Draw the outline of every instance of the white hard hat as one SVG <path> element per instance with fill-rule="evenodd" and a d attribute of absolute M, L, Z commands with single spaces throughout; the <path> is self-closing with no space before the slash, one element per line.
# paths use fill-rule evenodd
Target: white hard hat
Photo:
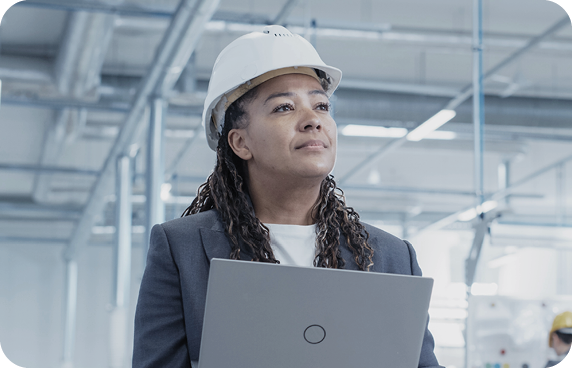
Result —
<path fill-rule="evenodd" d="M 342 73 L 339 69 L 326 65 L 321 59 L 312 45 L 301 36 L 293 34 L 282 26 L 273 25 L 264 27 L 263 32 L 253 32 L 245 35 L 235 40 L 222 50 L 215 62 L 210 80 L 202 117 L 202 123 L 205 128 L 208 143 L 210 148 L 216 151 L 218 141 L 224 125 L 224 115 L 229 105 L 249 90 L 269 79 L 280 75 L 296 73 L 310 74 L 321 82 L 325 82 L 328 86 L 326 93 L 330 97 L 340 83 Z"/>

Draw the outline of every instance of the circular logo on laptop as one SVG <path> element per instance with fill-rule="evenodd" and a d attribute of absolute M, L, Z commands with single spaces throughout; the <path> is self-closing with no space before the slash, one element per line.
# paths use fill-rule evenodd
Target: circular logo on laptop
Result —
<path fill-rule="evenodd" d="M 322 326 L 318 325 L 310 325 L 305 329 L 304 334 L 304 338 L 308 343 L 313 344 L 317 344 L 321 342 L 325 339 L 326 333 L 325 329 Z"/>

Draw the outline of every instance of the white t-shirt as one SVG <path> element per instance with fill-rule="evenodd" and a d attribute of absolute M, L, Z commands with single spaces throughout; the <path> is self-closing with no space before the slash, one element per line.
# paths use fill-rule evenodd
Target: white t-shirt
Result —
<path fill-rule="evenodd" d="M 316 255 L 316 224 L 307 226 L 299 225 L 269 224 L 264 224 L 270 230 L 270 235 L 271 247 L 274 253 L 275 258 L 281 262 L 279 264 L 306 267 L 313 267 L 313 262 Z"/>

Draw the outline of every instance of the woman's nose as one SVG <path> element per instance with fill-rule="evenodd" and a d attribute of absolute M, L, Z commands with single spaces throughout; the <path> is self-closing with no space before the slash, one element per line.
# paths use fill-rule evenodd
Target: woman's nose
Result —
<path fill-rule="evenodd" d="M 320 119 L 317 113 L 313 109 L 309 108 L 304 108 L 303 114 L 301 118 L 300 125 L 301 130 L 306 131 L 315 129 L 319 130 L 323 127 Z"/>

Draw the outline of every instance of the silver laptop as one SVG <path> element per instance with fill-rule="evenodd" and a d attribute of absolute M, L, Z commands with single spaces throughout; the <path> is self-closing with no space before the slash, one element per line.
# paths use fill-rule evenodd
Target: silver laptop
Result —
<path fill-rule="evenodd" d="M 200 351 L 199 368 L 342 368 L 358 367 L 417 368 L 427 319 L 433 280 L 429 278 L 333 269 L 295 267 L 263 263 L 213 259 L 211 263 Z"/>

